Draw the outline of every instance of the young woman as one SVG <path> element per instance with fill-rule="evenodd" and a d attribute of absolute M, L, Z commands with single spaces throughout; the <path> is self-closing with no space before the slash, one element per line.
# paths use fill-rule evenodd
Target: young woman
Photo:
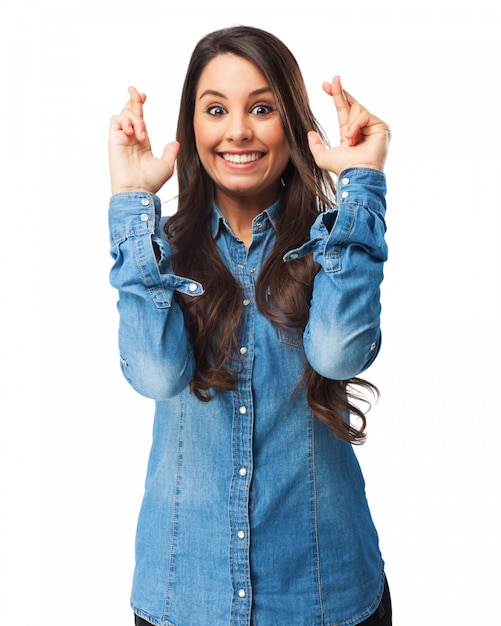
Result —
<path fill-rule="evenodd" d="M 285 45 L 269 32 L 241 26 L 210 33 L 197 44 L 188 67 L 181 100 L 176 141 L 168 143 L 160 159 L 153 156 L 143 116 L 145 96 L 132 87 L 125 109 L 111 120 L 109 147 L 111 180 L 110 227 L 114 263 L 110 280 L 119 293 L 119 345 L 122 371 L 133 388 L 156 403 L 152 445 L 137 532 L 136 561 L 131 602 L 137 624 L 164 626 L 306 626 L 391 624 L 391 604 L 376 532 L 366 500 L 363 478 L 352 447 L 364 440 L 365 418 L 356 397 L 358 388 L 376 389 L 357 376 L 375 360 L 381 342 L 379 293 L 387 251 L 384 239 L 385 181 L 383 171 L 390 135 L 388 127 L 343 90 L 338 76 L 323 86 L 336 107 L 340 131 L 340 146 L 330 148 L 311 110 L 298 63 Z M 179 191 L 177 212 L 164 223 L 156 194 L 173 173 L 176 160 Z"/>

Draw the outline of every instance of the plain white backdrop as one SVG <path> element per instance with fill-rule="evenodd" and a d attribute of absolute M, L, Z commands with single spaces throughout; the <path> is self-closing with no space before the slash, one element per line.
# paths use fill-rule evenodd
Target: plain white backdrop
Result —
<path fill-rule="evenodd" d="M 392 126 L 393 138 L 387 164 L 389 257 L 383 287 L 383 348 L 366 376 L 381 388 L 382 398 L 369 414 L 368 442 L 358 450 L 392 590 L 395 626 L 493 625 L 498 623 L 501 546 L 499 438 L 501 434 L 499 383 L 500 319 L 500 195 L 499 54 L 500 10 L 492 3 L 426 1 L 420 3 L 311 1 L 294 7 L 290 2 L 240 3 L 229 2 L 197 3 L 49 0 L 42 3 L 19 3 L 1 8 L 2 222 L 0 253 L 2 272 L 0 486 L 0 624 L 39 626 L 132 625 L 129 603 L 135 528 L 150 441 L 153 404 L 135 394 L 122 377 L 118 364 L 116 295 L 109 285 L 107 131 L 110 116 L 122 109 L 130 83 L 147 93 L 146 118 L 157 154 L 174 135 L 181 85 L 193 45 L 208 31 L 238 23 L 262 27 L 280 36 L 296 55 L 306 79 L 314 111 L 334 144 L 337 140 L 335 110 L 320 85 L 339 73 L 347 90 Z M 165 202 L 176 193 L 167 185 L 159 194 Z"/>

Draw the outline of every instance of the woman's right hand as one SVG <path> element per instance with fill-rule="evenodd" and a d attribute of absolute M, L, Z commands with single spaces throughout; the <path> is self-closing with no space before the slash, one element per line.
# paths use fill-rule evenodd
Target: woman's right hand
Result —
<path fill-rule="evenodd" d="M 164 149 L 162 156 L 158 158 L 153 155 L 143 115 L 143 105 L 146 99 L 146 95 L 137 91 L 134 87 L 129 87 L 130 98 L 120 114 L 111 117 L 109 137 L 109 162 L 112 194 L 128 191 L 146 191 L 155 194 L 172 176 L 180 144 L 176 141 L 169 142 Z"/>

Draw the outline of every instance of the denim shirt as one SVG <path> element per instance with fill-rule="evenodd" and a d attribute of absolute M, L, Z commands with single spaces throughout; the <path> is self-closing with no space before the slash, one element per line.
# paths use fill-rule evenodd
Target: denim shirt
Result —
<path fill-rule="evenodd" d="M 308 322 L 303 337 L 275 326 L 257 309 L 254 286 L 264 260 L 275 242 L 280 200 L 254 219 L 250 249 L 235 236 L 216 205 L 213 212 L 213 234 L 221 256 L 243 289 L 243 319 L 239 350 L 243 363 L 234 392 L 215 392 L 208 403 L 200 402 L 188 389 L 194 373 L 194 358 L 182 312 L 173 294 L 177 291 L 197 297 L 205 288 L 189 277 L 176 276 L 172 270 L 169 245 L 163 233 L 159 198 L 149 193 L 127 192 L 111 197 L 109 218 L 113 263 L 110 282 L 118 291 L 120 363 L 125 378 L 137 392 L 156 401 L 153 436 L 136 538 L 136 558 L 131 601 L 134 612 L 157 626 L 349 626 L 360 623 L 376 610 L 383 592 L 384 574 L 377 533 L 368 508 L 363 477 L 352 446 L 336 437 L 309 409 L 305 388 L 298 385 L 306 360 L 323 376 L 343 380 L 359 374 L 373 362 L 380 347 L 380 288 L 387 251 L 384 239 L 385 176 L 375 169 L 351 168 L 340 175 L 335 208 L 319 215 L 311 229 L 311 238 L 305 245 L 284 255 L 285 263 L 311 253 L 321 267 L 315 278 Z M 158 263 L 151 242 L 155 241 L 161 253 Z"/>

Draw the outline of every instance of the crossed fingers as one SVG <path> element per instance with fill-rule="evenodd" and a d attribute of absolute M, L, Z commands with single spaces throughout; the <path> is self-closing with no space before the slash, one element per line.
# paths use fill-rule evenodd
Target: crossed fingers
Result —
<path fill-rule="evenodd" d="M 129 137 L 134 137 L 139 141 L 145 141 L 147 136 L 143 113 L 143 105 L 146 99 L 146 95 L 137 91 L 135 87 L 129 87 L 130 98 L 119 115 L 113 116 L 112 120 L 115 124 L 116 130 L 121 130 Z"/>
<path fill-rule="evenodd" d="M 334 76 L 332 83 L 324 82 L 323 87 L 325 92 L 332 96 L 337 113 L 341 138 L 341 143 L 345 142 L 349 145 L 354 145 L 358 143 L 361 130 L 369 125 L 371 120 L 371 115 L 354 97 L 342 88 L 339 76 Z"/>

